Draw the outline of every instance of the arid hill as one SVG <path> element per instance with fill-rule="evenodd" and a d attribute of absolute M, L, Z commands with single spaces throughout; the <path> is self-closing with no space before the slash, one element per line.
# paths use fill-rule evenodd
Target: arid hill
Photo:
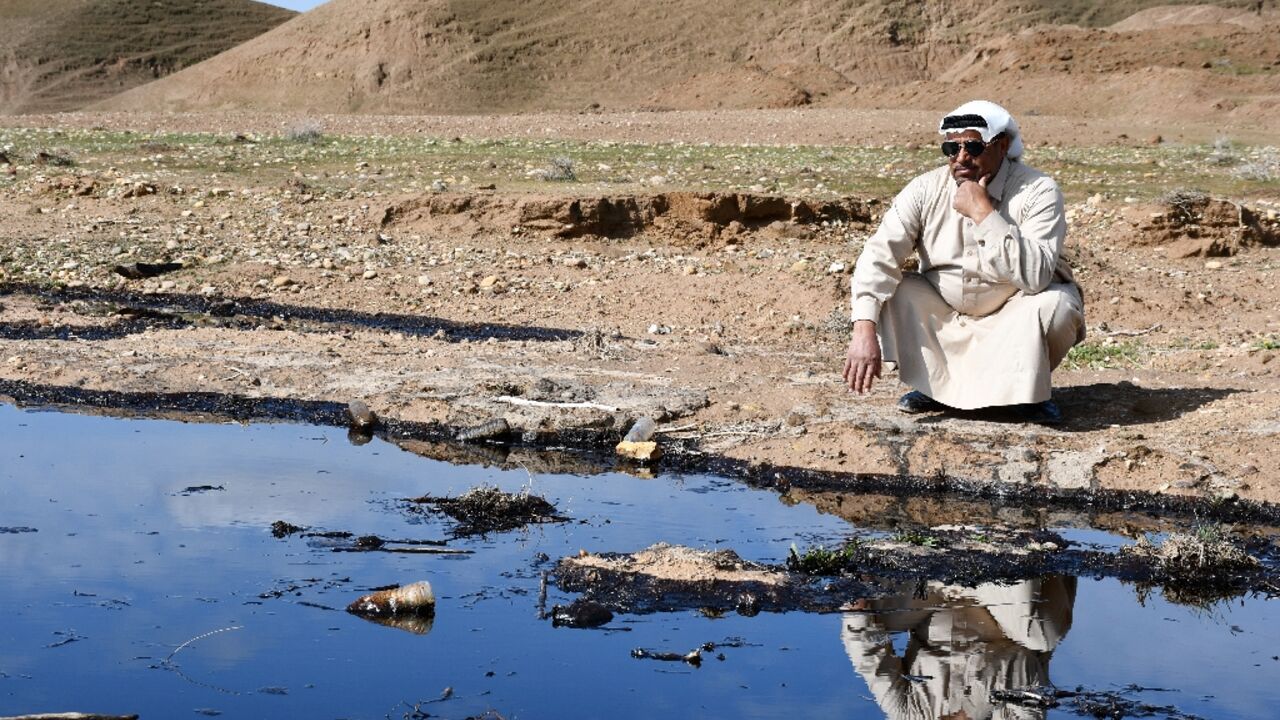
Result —
<path fill-rule="evenodd" d="M 3 0 L 0 9 L 0 113 L 9 114 L 73 110 L 187 67 L 246 41 L 296 16 L 295 12 L 248 0 Z"/>
<path fill-rule="evenodd" d="M 1252 120 L 1270 116 L 1279 89 L 1280 24 L 1272 2 L 1170 7 L 1142 1 L 1057 3 L 1046 0 L 925 0 L 812 0 L 783 8 L 768 0 L 660 0 L 644 3 L 554 0 L 333 0 L 275 30 L 179 74 L 108 100 L 103 109 L 170 110 L 251 108 L 286 111 L 419 114 L 574 110 L 770 108 L 810 105 L 940 107 L 954 103 L 958 86 L 1006 99 L 1018 109 L 1093 115 L 1191 113 L 1200 119 L 1241 109 Z"/>

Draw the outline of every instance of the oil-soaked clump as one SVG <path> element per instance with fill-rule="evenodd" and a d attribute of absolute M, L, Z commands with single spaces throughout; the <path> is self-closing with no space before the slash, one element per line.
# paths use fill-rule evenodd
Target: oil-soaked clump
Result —
<path fill-rule="evenodd" d="M 1041 713 L 1047 709 L 1058 708 L 1082 717 L 1103 718 L 1128 718 L 1159 717 L 1168 720 L 1202 720 L 1199 716 L 1185 712 L 1172 705 L 1154 705 L 1128 696 L 1150 691 L 1167 692 L 1162 689 L 1129 685 L 1119 691 L 1110 690 L 1098 691 L 1079 688 L 1073 691 L 1044 686 L 1007 690 L 996 690 L 992 692 L 992 701 L 1032 709 Z"/>
<path fill-rule="evenodd" d="M 554 506 L 547 500 L 530 492 L 508 493 L 493 487 L 481 486 L 454 498 L 427 496 L 410 499 L 412 503 L 428 504 L 459 522 L 453 533 L 458 536 L 482 534 L 510 530 L 537 523 L 563 522 L 569 518 L 558 515 Z"/>

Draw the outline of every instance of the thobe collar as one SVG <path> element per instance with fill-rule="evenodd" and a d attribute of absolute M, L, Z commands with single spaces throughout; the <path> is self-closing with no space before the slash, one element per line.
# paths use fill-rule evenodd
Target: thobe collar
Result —
<path fill-rule="evenodd" d="M 1013 163 L 1007 156 L 1002 162 L 1000 167 L 986 189 L 989 195 L 997 204 L 1002 201 L 1008 178 L 1011 172 L 1010 167 Z"/>

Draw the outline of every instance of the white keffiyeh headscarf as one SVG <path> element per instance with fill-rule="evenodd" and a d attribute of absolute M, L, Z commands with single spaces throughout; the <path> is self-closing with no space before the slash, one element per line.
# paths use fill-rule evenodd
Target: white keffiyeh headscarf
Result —
<path fill-rule="evenodd" d="M 1024 145 L 1017 123 L 1002 106 L 981 99 L 965 103 L 946 115 L 939 123 L 939 132 L 944 136 L 949 133 L 971 130 L 979 132 L 984 142 L 989 142 L 999 134 L 1004 133 L 1010 138 L 1007 157 L 1016 160 L 1024 153 Z"/>

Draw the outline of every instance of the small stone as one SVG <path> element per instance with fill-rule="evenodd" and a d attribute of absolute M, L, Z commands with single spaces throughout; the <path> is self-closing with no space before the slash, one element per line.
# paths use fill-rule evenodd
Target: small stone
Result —
<path fill-rule="evenodd" d="M 495 275 L 490 275 L 483 278 L 479 283 L 479 288 L 483 290 L 491 290 L 498 284 L 499 278 Z"/>
<path fill-rule="evenodd" d="M 841 261 L 835 261 L 829 266 L 828 271 L 829 274 L 841 274 L 845 272 L 847 268 L 846 264 Z"/>
<path fill-rule="evenodd" d="M 808 260 L 802 260 L 795 261 L 789 269 L 793 272 L 801 272 L 806 270 L 809 266 Z"/>
<path fill-rule="evenodd" d="M 417 279 L 417 283 L 421 286 L 428 286 L 433 283 L 433 279 L 428 275 L 419 275 Z"/>
<path fill-rule="evenodd" d="M 363 279 L 368 280 L 378 277 L 377 271 L 371 269 L 363 272 L 362 277 Z"/>
<path fill-rule="evenodd" d="M 683 275 L 688 276 L 696 275 L 699 272 L 695 266 L 687 265 L 682 268 Z"/>
<path fill-rule="evenodd" d="M 1220 261 L 1212 260 L 1204 263 L 1204 268 L 1208 270 L 1215 270 L 1223 268 L 1223 263 Z"/>
<path fill-rule="evenodd" d="M 563 261 L 563 265 L 567 267 L 578 268 L 586 268 L 588 264 L 586 258 L 567 258 Z"/>
<path fill-rule="evenodd" d="M 281 275 L 272 279 L 271 286 L 275 288 L 281 288 L 291 286 L 297 283 L 293 279 L 286 275 Z"/>

